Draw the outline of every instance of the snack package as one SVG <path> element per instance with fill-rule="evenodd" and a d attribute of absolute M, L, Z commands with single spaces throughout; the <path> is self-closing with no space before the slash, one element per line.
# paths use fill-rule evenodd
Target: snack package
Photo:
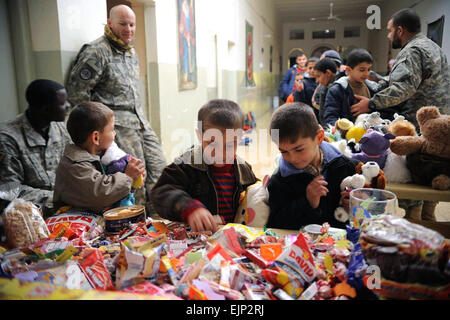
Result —
<path fill-rule="evenodd" d="M 76 237 L 81 237 L 83 233 L 87 234 L 91 231 L 95 229 L 97 225 L 104 225 L 104 221 L 102 216 L 89 213 L 85 212 L 75 209 L 69 209 L 65 212 L 48 218 L 45 222 L 47 226 L 50 233 L 54 233 L 61 226 L 59 225 L 64 225 L 69 228 L 75 233 Z"/>
<path fill-rule="evenodd" d="M 286 248 L 279 257 L 275 260 L 270 269 L 266 269 L 261 272 L 264 278 L 274 285 L 280 287 L 293 298 L 296 299 L 301 295 L 305 287 L 314 280 L 317 274 L 314 260 L 304 236 L 300 233 L 294 243 Z"/>
<path fill-rule="evenodd" d="M 6 208 L 2 216 L 8 244 L 11 248 L 24 247 L 28 246 L 43 239 L 49 238 L 50 233 L 42 217 L 41 211 L 31 202 L 19 198 L 12 201 Z"/>
<path fill-rule="evenodd" d="M 52 284 L 70 289 L 75 289 L 88 290 L 93 289 L 80 267 L 75 261 L 67 261 L 64 265 L 36 272 L 37 271 L 31 271 L 24 273 L 16 274 L 14 277 L 21 281 L 36 282 L 40 282 Z"/>
<path fill-rule="evenodd" d="M 100 249 L 85 249 L 81 254 L 83 258 L 80 262 L 80 266 L 88 279 L 90 283 L 95 289 L 100 290 L 111 290 L 115 288 L 112 283 L 111 276 L 106 266 L 102 255 Z"/>
<path fill-rule="evenodd" d="M 428 229 L 420 225 L 411 223 L 405 219 L 388 215 L 373 218 L 365 222 L 362 226 L 360 241 L 363 251 L 365 259 L 369 265 L 378 265 L 382 276 L 386 279 L 403 283 L 416 283 L 435 286 L 444 285 L 450 283 L 450 275 L 445 270 L 449 262 L 450 251 L 447 243 L 444 237 L 435 231 Z"/>

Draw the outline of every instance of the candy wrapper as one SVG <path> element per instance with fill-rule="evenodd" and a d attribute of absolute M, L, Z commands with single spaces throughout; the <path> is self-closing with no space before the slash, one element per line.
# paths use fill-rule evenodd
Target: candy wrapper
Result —
<path fill-rule="evenodd" d="M 257 229 L 250 227 L 245 226 L 245 225 L 229 223 L 222 228 L 222 231 L 227 229 L 230 228 L 234 228 L 239 234 L 245 238 L 247 242 L 251 242 L 258 238 L 258 237 L 266 235 L 265 234 L 265 233 Z M 212 237 L 212 241 L 215 237 L 220 235 L 220 231 L 219 231 Z"/>
<path fill-rule="evenodd" d="M 90 232 L 96 230 L 97 225 L 103 227 L 104 221 L 102 216 L 93 214 L 79 210 L 69 208 L 71 209 L 65 209 L 63 213 L 53 216 L 49 218 L 45 221 L 49 230 L 53 234 L 62 225 L 68 227 L 71 231 L 75 233 L 75 237 L 80 237 L 84 234 L 87 239 L 92 239 L 95 235 L 88 237 Z M 101 233 L 103 231 L 98 229 L 97 233 Z"/>
<path fill-rule="evenodd" d="M 125 241 L 122 245 L 122 249 L 118 260 L 118 264 L 116 272 L 116 289 L 122 289 L 141 281 L 144 279 L 154 279 L 157 275 L 159 268 L 161 251 L 164 245 L 151 240 L 145 244 L 140 246 L 137 250 L 130 245 L 126 246 Z"/>
<path fill-rule="evenodd" d="M 14 277 L 21 281 L 34 282 L 32 281 L 52 284 L 64 287 L 70 289 L 74 289 L 89 290 L 93 288 L 89 282 L 78 264 L 74 261 L 67 261 L 64 265 L 54 268 L 43 270 L 38 272 L 34 271 L 30 271 L 25 273 L 16 274 Z"/>
<path fill-rule="evenodd" d="M 11 248 L 24 247 L 39 241 L 39 240 L 49 238 L 50 233 L 42 217 L 41 211 L 31 202 L 19 198 L 12 201 L 6 208 L 2 216 L 5 231 L 8 244 Z"/>
<path fill-rule="evenodd" d="M 82 259 L 80 265 L 86 276 L 93 288 L 100 290 L 110 290 L 114 289 L 112 281 L 111 276 L 106 266 L 102 255 L 100 250 L 96 249 L 86 249 L 81 253 Z"/>
<path fill-rule="evenodd" d="M 163 297 L 168 298 L 172 300 L 183 300 L 173 294 L 167 292 L 161 288 L 148 281 L 144 281 L 136 285 L 132 286 L 131 286 L 120 291 L 122 292 L 138 294 L 142 294 L 146 295 Z"/>

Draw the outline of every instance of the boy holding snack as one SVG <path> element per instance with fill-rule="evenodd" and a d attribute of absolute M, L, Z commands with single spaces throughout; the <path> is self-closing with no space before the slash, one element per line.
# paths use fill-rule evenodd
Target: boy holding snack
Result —
<path fill-rule="evenodd" d="M 120 172 L 109 175 L 105 174 L 100 158 L 111 145 L 115 139 L 114 122 L 114 114 L 112 110 L 99 102 L 86 102 L 80 104 L 71 111 L 67 124 L 67 129 L 74 143 L 67 145 L 56 172 L 54 196 L 54 204 L 56 208 L 66 205 L 89 210 L 95 213 L 101 213 L 104 208 L 112 205 L 129 194 L 134 180 L 144 173 L 144 167 L 142 161 L 130 156 L 129 160 L 124 173 Z"/>
<path fill-rule="evenodd" d="M 217 99 L 207 103 L 198 111 L 198 121 L 197 136 L 201 144 L 192 148 L 166 167 L 153 189 L 151 199 L 156 211 L 162 217 L 174 221 L 186 222 L 195 231 L 216 231 L 218 224 L 233 223 L 241 192 L 258 180 L 255 176 L 250 165 L 235 155 L 244 124 L 244 113 L 236 103 L 228 100 Z"/>

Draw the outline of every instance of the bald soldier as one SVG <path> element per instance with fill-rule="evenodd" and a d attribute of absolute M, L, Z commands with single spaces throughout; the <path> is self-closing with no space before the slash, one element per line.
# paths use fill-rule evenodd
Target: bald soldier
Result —
<path fill-rule="evenodd" d="M 166 163 L 158 138 L 145 117 L 141 106 L 139 85 L 139 66 L 137 54 L 134 48 L 136 21 L 135 15 L 130 7 L 123 5 L 112 7 L 104 31 L 104 35 L 90 43 L 83 46 L 77 56 L 69 75 L 67 84 L 68 98 L 73 106 L 85 101 L 95 101 L 103 103 L 114 111 L 115 119 L 116 142 L 121 149 L 143 161 L 146 168 L 147 175 L 144 188 L 136 190 L 135 195 L 137 204 L 147 205 L 147 214 L 153 214 L 154 212 L 149 200 L 149 194 L 154 184 L 159 177 Z"/>

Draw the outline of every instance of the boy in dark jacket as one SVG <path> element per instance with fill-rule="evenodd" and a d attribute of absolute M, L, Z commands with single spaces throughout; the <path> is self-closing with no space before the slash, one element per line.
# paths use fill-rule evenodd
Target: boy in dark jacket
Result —
<path fill-rule="evenodd" d="M 370 73 L 373 61 L 372 57 L 369 52 L 363 49 L 356 49 L 351 51 L 347 59 L 346 72 L 348 76 L 343 77 L 335 81 L 326 94 L 323 117 L 323 125 L 327 127 L 329 125 L 334 126 L 337 120 L 341 118 L 346 118 L 351 121 L 355 121 L 355 116 L 353 118 L 350 107 L 359 101 L 353 95 L 358 95 L 370 98 L 377 92 L 378 86 L 376 82 L 368 80 Z"/>
<path fill-rule="evenodd" d="M 278 142 L 276 135 L 272 134 L 272 140 L 277 143 L 282 156 L 279 167 L 272 176 L 268 185 L 270 213 L 267 226 L 272 228 L 291 229 L 298 229 L 309 224 L 320 224 L 327 222 L 332 226 L 345 229 L 345 225 L 334 218 L 334 210 L 340 205 L 341 199 L 344 195 L 340 189 L 340 184 L 345 177 L 355 174 L 355 168 L 358 162 L 347 158 L 331 145 L 324 141 L 324 130 L 318 123 L 310 107 L 301 103 L 284 104 L 274 112 L 271 122 L 271 130 L 278 130 Z M 343 204 L 348 205 L 347 199 Z"/>
<path fill-rule="evenodd" d="M 207 230 L 215 232 L 218 224 L 226 224 L 234 221 L 235 212 L 238 208 L 240 193 L 248 187 L 258 181 L 248 163 L 236 156 L 236 151 L 244 123 L 244 114 L 240 107 L 232 101 L 219 99 L 210 101 L 199 110 L 198 115 L 199 126 L 196 131 L 201 145 L 194 147 L 166 167 L 153 189 L 151 199 L 156 211 L 161 217 L 174 221 L 186 222 L 195 231 Z"/>
<path fill-rule="evenodd" d="M 319 100 L 318 104 L 313 104 L 316 110 L 318 107 L 319 115 L 319 123 L 322 124 L 323 122 L 323 118 L 325 99 L 328 90 L 332 85 L 335 79 L 337 71 L 336 63 L 332 59 L 324 58 L 319 61 L 314 67 L 317 82 L 319 83 L 322 88 L 321 92 L 319 96 Z"/>
<path fill-rule="evenodd" d="M 310 106 L 314 111 L 316 115 L 317 119 L 319 119 L 319 111 L 313 107 L 312 100 L 313 95 L 316 88 L 318 84 L 316 81 L 316 76 L 314 68 L 319 59 L 313 57 L 308 60 L 307 65 L 307 70 L 308 70 L 300 84 L 297 88 L 294 93 L 294 102 L 301 102 L 306 104 Z"/>

